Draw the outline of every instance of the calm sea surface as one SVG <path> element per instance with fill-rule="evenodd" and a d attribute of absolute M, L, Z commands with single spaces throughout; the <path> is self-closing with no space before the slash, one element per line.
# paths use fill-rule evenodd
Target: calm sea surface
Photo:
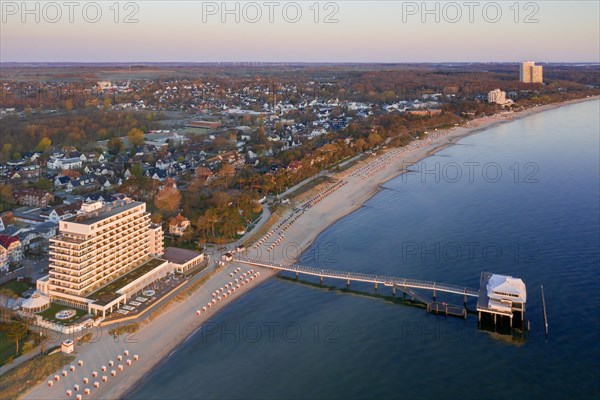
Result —
<path fill-rule="evenodd" d="M 226 399 L 239 398 L 475 398 L 598 398 L 600 391 L 600 273 L 599 100 L 543 112 L 469 137 L 414 166 L 417 171 L 392 180 L 362 208 L 327 229 L 301 258 L 302 264 L 459 284 L 478 288 L 481 270 L 521 277 L 528 287 L 527 315 L 532 331 L 523 337 L 506 336 L 479 329 L 475 314 L 466 320 L 429 315 L 422 309 L 363 295 L 345 293 L 278 278 L 270 280 L 226 308 L 145 378 L 127 398 L 144 399 L 192 398 Z M 544 286 L 549 322 L 549 338 L 544 337 L 540 285 Z M 462 305 L 462 297 L 447 295 L 437 300 Z M 370 285 L 353 285 L 353 289 L 374 293 Z M 390 288 L 379 288 L 379 294 L 390 295 Z M 467 306 L 474 310 L 474 299 Z"/>

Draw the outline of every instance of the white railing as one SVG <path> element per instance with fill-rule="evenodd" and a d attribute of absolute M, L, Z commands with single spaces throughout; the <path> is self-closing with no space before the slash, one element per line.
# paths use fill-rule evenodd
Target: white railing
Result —
<path fill-rule="evenodd" d="M 236 256 L 235 261 L 251 264 L 284 271 L 295 272 L 319 277 L 373 283 L 394 286 L 421 289 L 425 289 L 464 295 L 474 297 L 479 297 L 479 291 L 471 288 L 455 285 L 435 282 L 378 275 L 355 272 L 349 272 L 318 268 L 303 266 L 298 264 L 288 265 L 284 265 L 273 262 L 266 261 L 240 256 Z"/>

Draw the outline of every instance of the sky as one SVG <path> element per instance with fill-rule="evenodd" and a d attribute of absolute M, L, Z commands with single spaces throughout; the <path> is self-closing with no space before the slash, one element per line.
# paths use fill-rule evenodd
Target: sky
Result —
<path fill-rule="evenodd" d="M 361 0 L 315 1 L 164 1 L 156 0 L 134 1 L 26 1 L 0 0 L 0 62 L 303 62 L 514 62 L 528 60 L 543 62 L 600 62 L 600 1 L 564 1 L 556 0 L 534 1 L 369 1 Z"/>

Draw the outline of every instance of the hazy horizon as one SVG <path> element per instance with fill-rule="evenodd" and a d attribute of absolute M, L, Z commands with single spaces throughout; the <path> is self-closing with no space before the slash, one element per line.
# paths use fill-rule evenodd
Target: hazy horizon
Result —
<path fill-rule="evenodd" d="M 335 2 L 292 1 L 272 2 L 193 2 L 189 1 L 79 2 L 71 9 L 58 2 L 31 2 L 3 1 L 1 6 L 0 45 L 0 61 L 22 63 L 158 63 L 232 63 L 445 63 L 462 62 L 505 63 L 529 60 L 552 63 L 600 63 L 600 3 L 595 1 L 548 1 L 514 2 L 468 2 L 339 1 Z"/>

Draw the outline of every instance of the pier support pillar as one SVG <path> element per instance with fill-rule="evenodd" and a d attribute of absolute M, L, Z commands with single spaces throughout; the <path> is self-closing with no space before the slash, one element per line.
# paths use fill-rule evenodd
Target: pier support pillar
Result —
<path fill-rule="evenodd" d="M 406 300 L 406 293 L 407 292 L 403 291 L 403 300 Z"/>
<path fill-rule="evenodd" d="M 323 276 L 320 276 L 320 284 L 322 285 L 324 280 Z"/>
<path fill-rule="evenodd" d="M 297 272 L 295 274 L 297 280 L 299 277 L 299 273 Z"/>
<path fill-rule="evenodd" d="M 513 318 L 511 315 L 510 320 L 510 328 L 512 328 Z"/>
<path fill-rule="evenodd" d="M 350 285 L 350 279 L 348 279 L 347 282 L 347 287 L 351 286 Z"/>
<path fill-rule="evenodd" d="M 496 322 L 497 318 L 497 314 L 494 314 L 494 325 L 496 325 L 496 324 L 497 320 Z"/>
<path fill-rule="evenodd" d="M 395 298 L 396 292 L 396 288 L 394 285 L 392 288 L 392 293 Z"/>
<path fill-rule="evenodd" d="M 375 281 L 374 286 L 375 291 L 377 291 L 378 287 L 378 283 L 376 282 Z"/>
<path fill-rule="evenodd" d="M 481 320 L 481 311 L 478 311 L 478 322 L 482 321 Z"/>

